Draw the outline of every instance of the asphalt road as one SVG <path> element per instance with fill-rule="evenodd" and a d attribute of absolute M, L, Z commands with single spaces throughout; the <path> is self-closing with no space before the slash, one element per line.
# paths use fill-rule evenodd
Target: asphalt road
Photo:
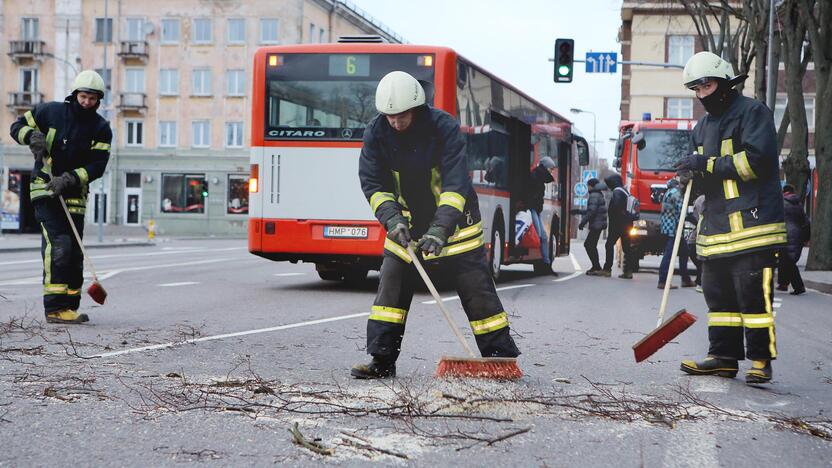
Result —
<path fill-rule="evenodd" d="M 684 306 L 701 320 L 645 363 L 635 364 L 631 346 L 654 327 L 661 293 L 649 268 L 631 281 L 586 277 L 573 267 L 589 265 L 578 243 L 573 256 L 556 260 L 559 278 L 534 276 L 529 266 L 510 267 L 497 285 L 522 353 L 519 362 L 526 375 L 517 383 L 434 379 L 438 356 L 461 352 L 426 290 L 418 293 L 412 306 L 396 380 L 356 382 L 347 375 L 350 365 L 365 361 L 365 323 L 378 281 L 375 275 L 359 286 L 319 280 L 313 265 L 270 262 L 248 254 L 243 240 L 166 241 L 152 247 L 97 249 L 91 254 L 110 297 L 101 308 L 85 296 L 81 309 L 92 317 L 88 325 L 67 327 L 42 324 L 40 265 L 36 252 L 0 253 L 0 448 L 0 466 L 82 465 L 163 466 L 200 462 L 220 466 L 337 464 L 351 467 L 369 463 L 450 466 L 831 466 L 832 458 L 832 297 L 812 291 L 802 296 L 776 295 L 778 358 L 772 385 L 749 388 L 742 378 L 690 377 L 677 370 L 680 359 L 701 358 L 708 348 L 704 297 L 692 289 L 672 290 L 670 313 Z M 293 443 L 289 429 L 295 424 L 306 439 L 315 440 L 334 453 L 323 456 Z M 472 339 L 453 290 L 441 291 L 467 338 Z"/>

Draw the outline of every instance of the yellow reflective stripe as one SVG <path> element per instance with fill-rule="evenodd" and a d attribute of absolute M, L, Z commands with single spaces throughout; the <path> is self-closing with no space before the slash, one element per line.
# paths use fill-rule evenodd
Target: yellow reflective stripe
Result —
<path fill-rule="evenodd" d="M 722 141 L 721 144 L 720 156 L 732 155 L 733 153 L 733 147 L 732 140 L 733 139 L 729 138 L 727 139 Z"/>
<path fill-rule="evenodd" d="M 73 296 L 78 295 L 80 295 L 80 289 L 69 289 L 68 287 L 67 291 L 67 295 Z"/>
<path fill-rule="evenodd" d="M 731 232 L 741 232 L 743 229 L 743 225 L 742 216 L 741 212 L 734 212 L 729 215 L 729 221 Z"/>
<path fill-rule="evenodd" d="M 407 312 L 407 311 L 403 309 L 381 306 L 374 306 L 371 307 L 372 312 L 368 319 L 372 320 L 380 321 L 398 324 L 404 324 Z"/>
<path fill-rule="evenodd" d="M 746 153 L 744 151 L 733 155 L 733 162 L 736 170 L 738 174 L 743 181 L 748 181 L 757 178 L 748 161 Z"/>
<path fill-rule="evenodd" d="M 73 214 L 81 214 L 81 215 L 85 214 L 85 207 L 80 207 L 68 206 L 68 211 Z"/>
<path fill-rule="evenodd" d="M 45 284 L 43 290 L 44 295 L 67 294 L 68 288 L 68 284 Z"/>
<path fill-rule="evenodd" d="M 44 254 L 43 252 L 44 274 L 44 280 L 43 278 L 44 285 L 51 284 L 51 252 L 52 248 L 50 239 L 43 223 L 40 223 L 41 225 L 43 237 L 45 241 Z"/>
<path fill-rule="evenodd" d="M 763 289 L 764 301 L 767 315 L 773 316 L 772 305 L 771 286 L 773 278 L 773 268 L 769 267 L 763 268 Z M 769 350 L 771 358 L 776 358 L 777 354 L 776 347 L 776 341 L 774 324 L 772 318 L 772 324 L 768 327 L 769 335 Z"/>
<path fill-rule="evenodd" d="M 407 251 L 407 250 L 397 243 L 393 241 L 388 238 L 385 238 L 384 245 L 384 249 L 394 254 L 400 258 L 404 261 L 408 263 L 412 263 L 412 260 Z"/>
<path fill-rule="evenodd" d="M 440 205 L 440 201 L 442 190 L 442 181 L 441 174 L 438 168 L 432 168 L 431 173 L 431 189 L 438 207 L 439 203 Z"/>
<path fill-rule="evenodd" d="M 482 232 L 482 222 L 479 222 L 473 225 L 462 229 L 458 229 L 448 240 L 449 244 L 458 241 L 463 240 L 469 237 L 472 237 Z"/>
<path fill-rule="evenodd" d="M 25 118 L 28 126 L 35 129 L 39 129 L 31 111 L 26 111 L 24 115 Z"/>
<path fill-rule="evenodd" d="M 745 238 L 759 235 L 779 233 L 786 234 L 786 227 L 785 223 L 773 223 L 744 229 L 740 232 L 734 232 L 722 234 L 706 235 L 700 234 L 697 238 L 697 244 L 709 245 L 713 244 L 730 242 Z"/>
<path fill-rule="evenodd" d="M 396 198 L 392 193 L 384 192 L 375 192 L 370 198 L 371 209 L 374 213 L 383 202 L 390 201 L 395 202 Z"/>
<path fill-rule="evenodd" d="M 709 173 L 713 173 L 714 164 L 716 159 L 715 157 L 710 157 L 712 158 L 708 158 L 706 166 L 706 171 Z"/>
<path fill-rule="evenodd" d="M 708 325 L 711 326 L 738 327 L 743 327 L 743 315 L 738 312 L 708 312 Z"/>
<path fill-rule="evenodd" d="M 428 254 L 424 256 L 425 260 L 431 260 L 444 257 L 461 254 L 476 249 L 484 244 L 484 237 L 481 233 L 477 238 L 471 240 L 448 246 L 442 249 L 439 255 Z"/>
<path fill-rule="evenodd" d="M 465 204 L 465 198 L 461 195 L 457 193 L 453 192 L 443 192 L 440 194 L 438 206 L 447 205 L 457 209 L 458 211 L 463 212 Z"/>
<path fill-rule="evenodd" d="M 49 128 L 49 129 L 46 135 L 46 140 L 48 151 L 51 156 L 52 153 L 52 149 L 55 136 L 56 132 L 56 128 Z M 50 171 L 51 173 L 51 168 Z"/>
<path fill-rule="evenodd" d="M 401 189 L 400 176 L 399 172 L 395 171 L 391 171 L 394 177 L 395 193 L 398 194 L 398 201 L 401 206 L 406 209 L 407 205 L 404 199 L 401 194 Z"/>
<path fill-rule="evenodd" d="M 26 135 L 32 131 L 34 130 L 31 127 L 27 126 L 22 126 L 18 133 L 17 139 L 18 143 L 23 144 L 24 144 L 25 139 Z"/>
<path fill-rule="evenodd" d="M 73 171 L 77 174 L 80 180 L 81 184 L 87 184 L 89 180 L 88 171 L 84 168 L 78 168 Z"/>
<path fill-rule="evenodd" d="M 31 183 L 30 184 L 30 190 L 41 190 L 45 189 L 48 184 L 44 183 L 33 182 Z"/>
<path fill-rule="evenodd" d="M 704 257 L 712 255 L 727 253 L 731 253 L 744 250 L 771 245 L 786 244 L 786 234 L 776 234 L 752 239 L 746 241 L 707 247 L 697 244 L 697 254 Z"/>
<path fill-rule="evenodd" d="M 34 191 L 30 191 L 30 198 L 31 200 L 35 200 L 46 197 L 51 197 L 54 193 L 50 191 L 40 190 L 32 190 Z"/>
<path fill-rule="evenodd" d="M 697 149 L 697 153 L 701 155 L 704 154 L 704 147 L 702 146 L 698 146 Z"/>
<path fill-rule="evenodd" d="M 101 150 L 108 151 L 111 149 L 111 145 L 109 143 L 103 142 L 97 142 L 93 141 L 92 143 L 93 143 L 91 147 L 92 150 Z"/>
<path fill-rule="evenodd" d="M 66 198 L 65 201 L 67 205 L 86 206 L 86 200 L 82 198 Z"/>
<path fill-rule="evenodd" d="M 743 314 L 742 319 L 743 323 L 746 328 L 766 328 L 774 325 L 774 319 L 773 315 L 769 314 Z"/>
<path fill-rule="evenodd" d="M 731 199 L 739 197 L 739 193 L 737 184 L 735 180 L 731 179 L 723 179 L 723 185 L 724 195 L 726 199 Z"/>
<path fill-rule="evenodd" d="M 500 313 L 482 320 L 472 321 L 470 323 L 472 330 L 475 335 L 480 335 L 492 332 L 509 326 L 509 324 L 506 312 L 502 312 Z"/>

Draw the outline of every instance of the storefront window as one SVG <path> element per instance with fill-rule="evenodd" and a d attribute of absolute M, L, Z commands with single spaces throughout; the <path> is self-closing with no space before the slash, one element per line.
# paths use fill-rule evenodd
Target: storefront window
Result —
<path fill-rule="evenodd" d="M 161 211 L 167 213 L 205 213 L 205 201 L 208 196 L 208 186 L 206 182 L 204 174 L 162 174 L 162 182 Z"/>
<path fill-rule="evenodd" d="M 230 174 L 228 177 L 228 187 L 227 210 L 227 214 L 248 214 L 249 192 L 248 185 L 250 177 L 246 174 Z"/>

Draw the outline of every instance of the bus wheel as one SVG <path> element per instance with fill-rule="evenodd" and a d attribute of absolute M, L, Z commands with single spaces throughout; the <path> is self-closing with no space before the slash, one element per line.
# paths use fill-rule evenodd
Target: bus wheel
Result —
<path fill-rule="evenodd" d="M 319 270 L 318 273 L 319 277 L 323 280 L 332 281 L 340 281 L 342 278 L 342 273 L 338 271 L 323 271 Z"/>
<path fill-rule="evenodd" d="M 343 278 L 344 282 L 350 285 L 358 285 L 365 281 L 368 274 L 368 270 L 360 268 L 352 268 L 343 272 Z"/>
<path fill-rule="evenodd" d="M 503 258 L 503 238 L 502 229 L 495 223 L 493 230 L 492 228 L 491 244 L 489 270 L 495 283 L 498 279 L 500 274 Z"/>

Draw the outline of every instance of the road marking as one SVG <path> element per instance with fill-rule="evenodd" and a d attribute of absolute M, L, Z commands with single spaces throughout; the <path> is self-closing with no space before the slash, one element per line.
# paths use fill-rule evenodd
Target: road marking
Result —
<path fill-rule="evenodd" d="M 189 285 L 193 285 L 200 284 L 199 282 L 176 282 L 174 283 L 159 284 L 156 286 L 163 287 L 172 287 Z"/>
<path fill-rule="evenodd" d="M 578 262 L 574 256 L 573 253 L 570 252 L 569 257 L 572 263 L 575 270 L 581 270 L 580 264 Z"/>
<path fill-rule="evenodd" d="M 536 286 L 536 284 L 518 284 L 520 285 L 504 286 L 506 287 L 496 288 L 496 291 L 503 291 L 513 289 L 524 288 L 529 287 Z M 442 298 L 442 302 L 446 302 L 450 301 L 459 300 L 459 296 L 452 296 L 454 297 Z M 424 304 L 436 304 L 436 300 L 432 300 L 428 301 L 424 301 L 420 303 Z"/>
<path fill-rule="evenodd" d="M 584 271 L 579 270 L 565 277 L 551 280 L 554 282 L 560 282 L 569 280 L 584 274 Z"/>
<path fill-rule="evenodd" d="M 306 273 L 295 272 L 293 273 L 282 273 L 274 274 L 273 276 L 279 277 L 283 277 L 298 276 L 306 275 Z"/>
<path fill-rule="evenodd" d="M 195 250 L 191 249 L 185 250 L 149 252 L 143 253 L 120 254 L 98 255 L 89 257 L 96 260 L 115 258 L 146 257 L 151 256 L 158 256 L 180 254 L 204 253 L 230 251 L 247 249 L 247 247 L 228 247 L 226 248 L 209 249 Z M 29 260 L 20 260 L 4 262 L 0 262 L 0 265 L 11 265 L 33 263 L 42 263 L 42 259 L 31 259 Z"/>
<path fill-rule="evenodd" d="M 147 351 L 170 348 L 186 344 L 193 344 L 201 342 L 211 341 L 234 337 L 284 330 L 325 323 L 361 317 L 369 316 L 369 312 L 359 313 L 346 315 L 314 320 L 279 326 L 244 331 L 203 337 L 181 341 L 127 349 L 88 356 L 92 358 L 102 358 Z"/>

